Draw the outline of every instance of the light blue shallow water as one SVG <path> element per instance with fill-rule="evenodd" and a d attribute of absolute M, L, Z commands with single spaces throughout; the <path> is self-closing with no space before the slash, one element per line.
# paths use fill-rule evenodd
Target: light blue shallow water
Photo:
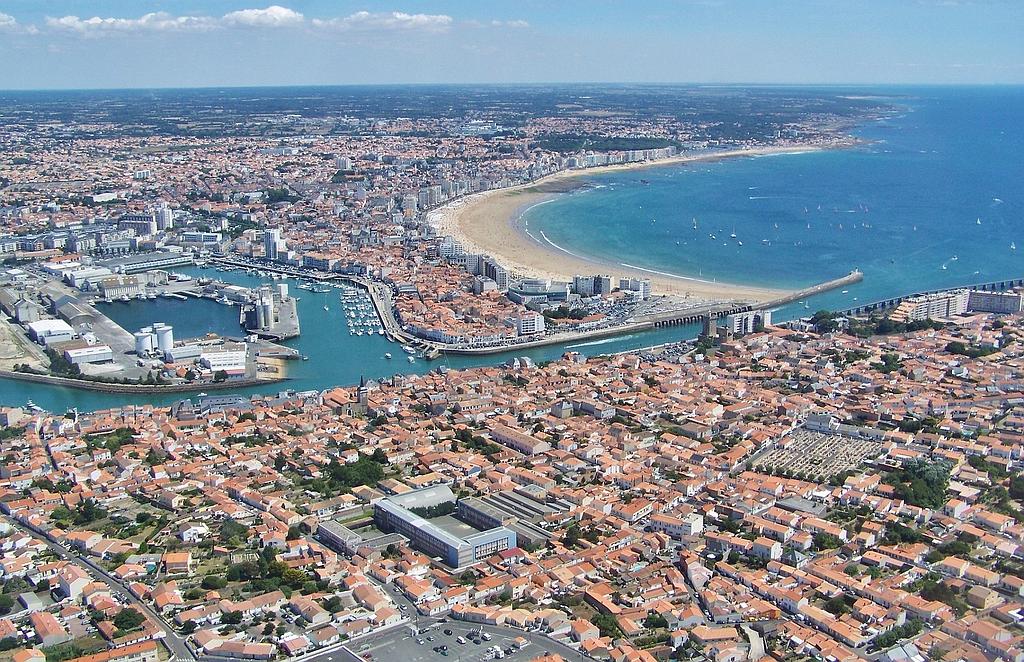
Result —
<path fill-rule="evenodd" d="M 1024 88 L 921 88 L 866 91 L 897 96 L 906 113 L 864 128 L 858 134 L 870 143 L 852 150 L 740 159 L 684 167 L 670 166 L 588 177 L 600 187 L 562 197 L 528 212 L 529 228 L 571 251 L 611 261 L 683 275 L 776 287 L 806 286 L 859 268 L 866 274 L 863 283 L 811 299 L 810 308 L 843 308 L 912 291 L 1024 276 L 1024 123 Z M 407 363 L 400 349 L 379 336 L 349 336 L 337 292 L 319 295 L 298 291 L 302 337 L 288 342 L 311 360 L 290 363 L 290 382 L 261 390 L 322 388 L 400 372 L 422 372 L 444 364 L 452 368 L 499 363 L 511 355 Z M 130 330 L 159 320 L 176 325 L 178 338 L 208 329 L 236 335 L 237 309 L 202 301 L 200 308 L 161 300 L 110 305 L 109 312 Z M 135 402 L 170 403 L 183 395 L 128 397 L 0 380 L 0 404 L 21 405 L 28 399 L 57 412 L 73 406 L 84 410 Z M 550 347 L 522 353 L 536 360 L 554 359 L 568 348 L 591 354 L 620 351 L 694 336 L 698 328 L 689 325 L 617 338 Z M 254 286 L 263 281 L 236 271 L 216 276 L 239 285 Z M 781 319 L 807 313 L 795 304 L 777 314 Z M 733 231 L 744 246 L 728 239 Z M 185 270 L 194 275 L 214 273 Z"/>

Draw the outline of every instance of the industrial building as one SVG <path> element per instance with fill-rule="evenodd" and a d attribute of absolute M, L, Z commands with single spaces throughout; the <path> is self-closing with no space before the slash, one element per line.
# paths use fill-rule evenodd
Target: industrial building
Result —
<path fill-rule="evenodd" d="M 374 521 L 382 531 L 399 533 L 409 539 L 412 545 L 427 554 L 440 558 L 448 565 L 455 568 L 466 566 L 499 552 L 516 546 L 518 540 L 514 531 L 503 526 L 480 531 L 467 524 L 446 527 L 443 518 L 429 520 L 413 512 L 455 502 L 455 496 L 447 485 L 438 485 L 398 495 L 383 498 L 374 503 Z"/>
<path fill-rule="evenodd" d="M 70 341 L 75 338 L 75 331 L 68 323 L 62 320 L 49 319 L 32 322 L 27 325 L 31 338 L 40 344 L 45 345 Z"/>
<path fill-rule="evenodd" d="M 174 342 L 173 327 L 163 323 L 156 323 L 149 327 L 145 327 L 134 334 L 135 352 L 139 357 L 157 354 L 167 357 L 174 348 Z"/>

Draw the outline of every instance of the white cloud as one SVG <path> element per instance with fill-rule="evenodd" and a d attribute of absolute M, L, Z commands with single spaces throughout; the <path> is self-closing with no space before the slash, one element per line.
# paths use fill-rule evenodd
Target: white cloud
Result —
<path fill-rule="evenodd" d="M 529 24 L 526 20 L 511 20 L 505 21 L 495 20 L 491 22 L 491 27 L 523 28 L 528 28 Z"/>
<path fill-rule="evenodd" d="M 441 31 L 446 30 L 454 23 L 451 16 L 439 14 L 411 14 L 403 12 L 389 12 L 373 13 L 365 11 L 360 11 L 347 16 L 329 19 L 314 19 L 312 22 L 315 27 L 340 30 L 401 30 L 424 31 Z"/>
<path fill-rule="evenodd" d="M 225 24 L 233 26 L 250 27 L 288 27 L 301 25 L 304 21 L 304 15 L 289 8 L 273 5 L 263 9 L 244 9 L 228 13 L 222 19 Z"/>
<path fill-rule="evenodd" d="M 6 13 L 0 12 L 0 33 L 17 33 L 36 34 L 39 30 L 33 25 L 22 25 L 12 16 Z"/>
<path fill-rule="evenodd" d="M 267 28 L 290 27 L 301 25 L 305 20 L 302 14 L 283 6 L 273 5 L 263 9 L 245 9 L 231 12 L 219 18 L 206 16 L 174 15 L 161 11 L 146 14 L 138 18 L 93 17 L 86 18 L 70 15 L 57 18 L 47 16 L 46 24 L 50 29 L 72 32 L 84 35 L 101 35 L 115 33 L 144 32 L 166 32 L 205 31 L 227 27 L 250 28 Z"/>
<path fill-rule="evenodd" d="M 216 20 L 208 17 L 196 16 L 174 16 L 166 12 L 154 12 L 145 14 L 138 18 L 104 18 L 96 16 L 84 19 L 73 15 L 69 15 L 57 18 L 46 17 L 46 25 L 53 29 L 73 32 L 86 35 L 121 32 L 158 31 L 160 32 L 209 30 L 217 26 Z"/>

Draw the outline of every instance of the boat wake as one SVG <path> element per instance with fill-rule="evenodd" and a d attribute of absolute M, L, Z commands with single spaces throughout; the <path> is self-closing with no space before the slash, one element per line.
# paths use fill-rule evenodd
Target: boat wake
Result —
<path fill-rule="evenodd" d="M 633 338 L 635 334 L 630 334 L 628 335 L 587 342 L 568 345 L 565 347 L 568 349 L 593 346 L 597 346 L 620 341 L 625 341 Z"/>

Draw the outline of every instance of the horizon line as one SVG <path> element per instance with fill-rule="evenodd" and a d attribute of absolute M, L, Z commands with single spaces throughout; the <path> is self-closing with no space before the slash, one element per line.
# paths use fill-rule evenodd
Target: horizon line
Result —
<path fill-rule="evenodd" d="M 236 85 L 176 85 L 104 87 L 0 87 L 0 94 L 15 92 L 106 92 L 139 91 L 222 90 L 264 89 L 392 87 L 505 87 L 574 86 L 642 86 L 723 88 L 862 88 L 998 88 L 1024 87 L 1024 82 L 727 82 L 607 81 L 535 82 L 390 82 L 368 83 L 299 83 Z"/>

